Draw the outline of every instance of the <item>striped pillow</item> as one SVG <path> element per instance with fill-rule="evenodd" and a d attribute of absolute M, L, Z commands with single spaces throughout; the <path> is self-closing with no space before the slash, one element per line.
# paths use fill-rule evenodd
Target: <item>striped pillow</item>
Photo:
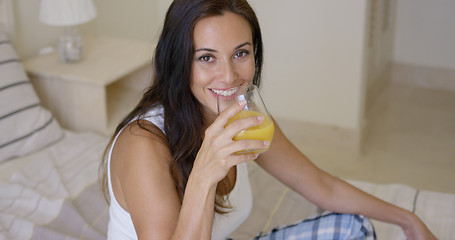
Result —
<path fill-rule="evenodd" d="M 0 33 L 0 163 L 10 159 L 28 154 L 41 149 L 57 141 L 64 135 L 58 123 L 53 117 L 50 112 L 41 106 L 40 101 L 31 84 L 20 61 L 17 56 L 11 44 L 4 34 Z"/>

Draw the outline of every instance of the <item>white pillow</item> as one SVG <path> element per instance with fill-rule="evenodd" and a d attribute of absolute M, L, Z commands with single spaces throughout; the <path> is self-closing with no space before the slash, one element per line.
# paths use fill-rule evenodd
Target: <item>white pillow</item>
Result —
<path fill-rule="evenodd" d="M 3 33 L 0 33 L 0 163 L 13 158 L 25 155 L 32 152 L 39 150 L 57 141 L 63 136 L 63 132 L 57 122 L 49 111 L 41 106 L 40 101 L 32 86 L 26 73 L 11 44 Z"/>

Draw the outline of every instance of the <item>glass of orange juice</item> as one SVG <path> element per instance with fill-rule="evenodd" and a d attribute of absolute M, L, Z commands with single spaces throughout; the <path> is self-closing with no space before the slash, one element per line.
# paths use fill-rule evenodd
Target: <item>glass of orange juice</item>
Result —
<path fill-rule="evenodd" d="M 217 102 L 218 114 L 231 105 L 242 100 L 246 100 L 247 104 L 244 109 L 229 120 L 226 126 L 237 120 L 253 116 L 260 115 L 264 116 L 264 121 L 258 125 L 239 132 L 232 138 L 235 141 L 246 139 L 265 140 L 271 143 L 274 133 L 274 124 L 265 106 L 261 97 L 257 86 L 252 85 L 246 89 L 241 87 L 229 89 L 217 95 Z M 262 153 L 268 150 L 268 146 L 266 149 L 253 149 L 237 152 L 237 154 L 248 153 Z"/>

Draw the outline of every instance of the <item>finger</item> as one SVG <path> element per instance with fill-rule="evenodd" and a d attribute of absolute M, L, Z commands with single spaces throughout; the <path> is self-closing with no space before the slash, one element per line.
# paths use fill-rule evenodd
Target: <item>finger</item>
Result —
<path fill-rule="evenodd" d="M 228 144 L 221 148 L 217 151 L 217 158 L 223 159 L 227 159 L 231 156 L 240 155 L 244 155 L 237 152 L 239 152 L 251 150 L 258 150 L 265 149 L 271 144 L 267 141 L 259 140 L 243 139 L 245 140 L 233 141 L 231 139 L 231 143 Z"/>
<path fill-rule="evenodd" d="M 233 141 L 221 150 L 220 148 L 220 154 L 225 156 L 228 155 L 243 155 L 241 154 L 235 154 L 238 152 L 250 150 L 258 150 L 265 149 L 271 144 L 267 141 L 259 140 L 243 139 L 245 140 Z"/>
<path fill-rule="evenodd" d="M 232 155 L 231 159 L 230 157 L 231 163 L 233 166 L 246 162 L 255 160 L 259 155 L 259 153 L 248 153 L 244 154 Z"/>

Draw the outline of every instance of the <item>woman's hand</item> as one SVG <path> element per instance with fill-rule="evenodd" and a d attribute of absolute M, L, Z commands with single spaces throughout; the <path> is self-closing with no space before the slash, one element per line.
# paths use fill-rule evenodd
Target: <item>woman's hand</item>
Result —
<path fill-rule="evenodd" d="M 437 239 L 431 232 L 427 227 L 417 216 L 413 214 L 412 216 L 412 220 L 408 222 L 410 224 L 402 227 L 403 230 L 408 240 L 435 240 Z"/>
<path fill-rule="evenodd" d="M 256 159 L 258 154 L 254 153 L 240 154 L 235 154 L 235 152 L 251 149 L 259 149 L 266 148 L 269 143 L 259 140 L 245 140 L 233 141 L 232 138 L 240 131 L 260 124 L 264 120 L 262 116 L 255 116 L 235 121 L 230 124 L 225 128 L 225 126 L 231 117 L 243 110 L 246 104 L 246 101 L 240 101 L 236 104 L 234 104 L 221 113 L 212 124 L 206 129 L 204 139 L 201 147 L 196 157 L 192 172 L 197 173 L 199 177 L 203 178 L 211 184 L 215 185 L 226 176 L 230 168 L 238 164 Z"/>

